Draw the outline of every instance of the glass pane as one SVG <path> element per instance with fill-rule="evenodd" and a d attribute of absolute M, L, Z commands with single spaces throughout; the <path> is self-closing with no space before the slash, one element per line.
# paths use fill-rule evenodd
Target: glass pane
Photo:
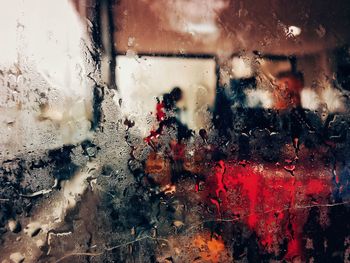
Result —
<path fill-rule="evenodd" d="M 214 262 L 348 262 L 350 247 L 349 137 L 350 1 L 304 1 L 167 0 L 93 0 L 31 1 L 13 0 L 2 4 L 0 14 L 0 166 L 0 262 Z"/>

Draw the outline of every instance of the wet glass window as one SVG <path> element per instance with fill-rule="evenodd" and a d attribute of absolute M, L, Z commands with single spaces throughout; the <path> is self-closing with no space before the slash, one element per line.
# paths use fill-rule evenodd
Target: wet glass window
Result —
<path fill-rule="evenodd" d="M 2 4 L 0 11 L 0 193 L 0 263 L 41 262 L 175 262 L 221 263 L 232 262 L 350 262 L 350 128 L 350 45 L 350 2 L 343 0 L 303 1 L 169 0 L 93 0 L 31 1 L 13 0 Z"/>

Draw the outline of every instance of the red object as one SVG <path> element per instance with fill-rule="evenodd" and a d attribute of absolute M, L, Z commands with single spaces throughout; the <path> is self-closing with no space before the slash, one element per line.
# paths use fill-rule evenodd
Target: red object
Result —
<path fill-rule="evenodd" d="M 156 118 L 159 123 L 163 121 L 165 119 L 166 115 L 164 111 L 164 103 L 162 102 L 158 102 L 156 106 Z M 145 142 L 149 144 L 150 144 L 152 140 L 159 137 L 162 131 L 162 130 L 160 127 L 159 129 L 150 131 L 150 135 L 145 138 L 144 139 Z"/>
<path fill-rule="evenodd" d="M 166 115 L 164 111 L 164 104 L 163 102 L 159 102 L 158 104 L 157 102 L 156 109 L 156 117 L 158 122 L 162 121 L 164 120 Z"/>
<path fill-rule="evenodd" d="M 300 93 L 303 87 L 303 85 L 302 81 L 292 75 L 290 76 L 282 77 L 277 80 L 277 86 L 274 92 L 275 102 L 274 108 L 281 110 L 289 108 L 296 107 L 300 106 L 301 102 Z"/>
<path fill-rule="evenodd" d="M 310 207 L 305 205 L 310 203 L 310 198 L 315 196 L 319 199 L 326 199 L 331 190 L 329 178 L 301 177 L 295 177 L 286 171 L 283 176 L 277 176 L 274 172 L 270 170 L 270 174 L 264 174 L 264 172 L 257 172 L 252 164 L 244 166 L 230 162 L 219 161 L 216 166 L 214 175 L 215 179 L 207 184 L 212 187 L 210 191 L 220 202 L 211 197 L 209 201 L 216 206 L 219 215 L 222 216 L 225 212 L 230 211 L 236 215 L 254 231 L 256 232 L 260 240 L 260 244 L 268 251 L 273 251 L 275 244 L 287 238 L 288 242 L 288 249 L 285 258 L 290 259 L 296 256 L 302 256 L 301 240 L 302 228 L 307 219 L 307 212 Z"/>

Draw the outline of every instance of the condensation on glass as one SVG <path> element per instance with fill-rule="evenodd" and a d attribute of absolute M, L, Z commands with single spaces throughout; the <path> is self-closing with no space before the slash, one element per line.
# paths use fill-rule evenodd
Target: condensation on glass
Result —
<path fill-rule="evenodd" d="M 314 1 L 156 0 L 99 0 L 30 1 L 12 0 L 0 8 L 0 199 L 0 262 L 346 262 L 350 261 L 349 204 L 349 132 L 350 4 L 346 1 Z"/>

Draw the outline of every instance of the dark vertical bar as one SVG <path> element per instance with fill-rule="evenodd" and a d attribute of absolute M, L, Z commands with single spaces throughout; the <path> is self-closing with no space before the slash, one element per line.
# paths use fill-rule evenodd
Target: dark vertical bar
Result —
<path fill-rule="evenodd" d="M 101 1 L 98 0 L 94 1 L 94 6 L 93 10 L 92 19 L 91 37 L 93 44 L 93 51 L 90 53 L 95 63 L 96 69 L 98 73 L 99 71 L 99 76 L 101 76 L 101 58 L 100 54 L 101 54 L 103 48 L 101 34 Z M 93 112 L 91 128 L 93 130 L 99 129 L 102 116 L 102 110 L 101 108 L 104 95 L 104 91 L 102 87 L 94 80 L 95 84 L 93 88 Z"/>
<path fill-rule="evenodd" d="M 297 58 L 294 56 L 290 56 L 289 58 L 291 65 L 291 71 L 294 73 L 298 72 L 297 71 Z"/>
<path fill-rule="evenodd" d="M 101 33 L 100 40 L 101 38 L 102 48 L 101 50 L 102 54 L 102 78 L 107 85 L 109 89 L 116 89 L 115 73 L 116 59 L 116 53 L 114 47 L 114 9 L 113 11 L 114 5 L 115 0 L 101 0 L 100 3 L 101 7 L 100 8 L 100 13 Z"/>
<path fill-rule="evenodd" d="M 110 65 L 110 69 L 109 82 L 110 88 L 115 89 L 117 90 L 116 79 L 115 71 L 116 69 L 116 58 L 115 43 L 114 39 L 115 35 L 114 16 L 114 10 L 115 0 L 108 0 L 108 16 L 109 30 L 110 50 L 110 59 L 109 57 Z"/>

